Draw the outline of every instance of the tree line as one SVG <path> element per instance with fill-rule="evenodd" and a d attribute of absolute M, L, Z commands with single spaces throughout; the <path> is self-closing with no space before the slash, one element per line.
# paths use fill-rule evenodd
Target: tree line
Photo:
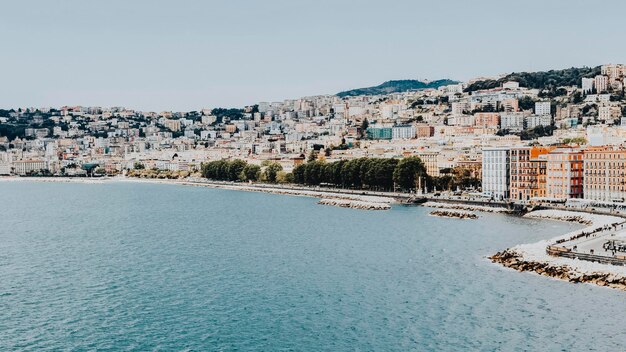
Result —
<path fill-rule="evenodd" d="M 201 173 L 203 177 L 213 180 L 228 181 L 249 181 L 254 182 L 259 181 L 271 183 L 287 183 L 290 179 L 286 173 L 282 171 L 283 169 L 279 163 L 270 161 L 265 161 L 260 165 L 250 164 L 240 159 L 228 160 L 224 159 L 201 164 Z"/>
<path fill-rule="evenodd" d="M 293 179 L 295 183 L 307 185 L 329 185 L 344 188 L 390 191 L 396 187 L 402 190 L 408 191 L 416 189 L 420 177 L 423 187 L 430 179 L 426 172 L 426 168 L 419 157 L 409 157 L 402 159 L 376 158 L 365 158 L 342 160 L 328 163 L 323 161 L 317 160 L 296 166 L 293 171 Z"/>
<path fill-rule="evenodd" d="M 212 180 L 296 184 L 311 186 L 327 186 L 340 188 L 381 191 L 400 191 L 411 192 L 419 188 L 427 190 L 454 190 L 458 188 L 464 189 L 480 187 L 480 179 L 468 169 L 463 168 L 443 169 L 439 177 L 432 177 L 427 174 L 425 165 L 419 157 L 413 156 L 400 159 L 386 158 L 362 158 L 329 162 L 321 160 L 313 160 L 295 167 L 291 173 L 286 173 L 280 164 L 270 161 L 264 161 L 261 166 L 247 163 L 242 160 L 221 160 L 203 163 L 201 167 L 202 176 Z"/>

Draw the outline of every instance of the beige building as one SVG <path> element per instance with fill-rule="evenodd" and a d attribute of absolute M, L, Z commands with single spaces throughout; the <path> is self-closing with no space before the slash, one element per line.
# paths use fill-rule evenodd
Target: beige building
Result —
<path fill-rule="evenodd" d="M 584 151 L 584 195 L 586 199 L 605 201 L 616 201 L 623 202 L 626 198 L 626 149 L 620 149 L 609 147 L 591 147 Z"/>
<path fill-rule="evenodd" d="M 583 153 L 581 150 L 572 148 L 558 148 L 547 154 L 546 175 L 546 197 L 557 199 L 583 198 Z"/>

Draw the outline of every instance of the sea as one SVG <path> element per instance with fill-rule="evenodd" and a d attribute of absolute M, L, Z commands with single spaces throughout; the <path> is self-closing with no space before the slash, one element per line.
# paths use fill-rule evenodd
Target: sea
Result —
<path fill-rule="evenodd" d="M 595 351 L 618 351 L 626 349 L 626 292 L 587 284 L 573 284 L 531 273 L 520 273 L 489 262 L 487 256 L 516 244 L 538 241 L 581 227 L 575 224 L 480 212 L 477 221 L 429 217 L 430 208 L 395 204 L 389 211 L 369 211 L 318 205 L 315 198 L 268 194 L 177 185 L 124 182 L 82 183 L 0 182 L 0 351 Z"/>

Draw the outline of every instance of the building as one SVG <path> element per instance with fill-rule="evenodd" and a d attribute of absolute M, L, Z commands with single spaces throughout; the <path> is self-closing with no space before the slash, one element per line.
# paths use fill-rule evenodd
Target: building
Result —
<path fill-rule="evenodd" d="M 482 112 L 474 114 L 475 122 L 475 127 L 487 128 L 491 128 L 498 129 L 500 124 L 500 114 L 491 112 Z"/>
<path fill-rule="evenodd" d="M 501 130 L 508 130 L 512 132 L 521 132 L 524 128 L 524 114 L 521 112 L 510 112 L 506 113 L 501 113 Z"/>
<path fill-rule="evenodd" d="M 416 137 L 416 130 L 414 126 L 412 125 L 397 125 L 392 127 L 392 139 L 396 140 L 399 139 L 412 139 Z"/>
<path fill-rule="evenodd" d="M 603 92 L 606 92 L 608 88 L 608 77 L 603 75 L 596 75 L 594 79 L 594 85 L 597 93 L 599 94 Z"/>
<path fill-rule="evenodd" d="M 0 175 L 9 175 L 11 172 L 11 154 L 7 153 L 4 153 L 0 152 Z"/>
<path fill-rule="evenodd" d="M 532 198 L 539 197 L 545 197 L 546 183 L 546 155 L 554 148 L 548 147 L 517 147 L 511 148 L 510 159 L 510 196 L 511 200 L 520 201 L 528 201 Z"/>
<path fill-rule="evenodd" d="M 438 158 L 439 152 L 428 151 L 426 152 L 418 152 L 418 156 L 423 162 L 426 169 L 427 174 L 432 177 L 436 177 L 440 176 L 440 170 L 438 166 Z"/>
<path fill-rule="evenodd" d="M 26 175 L 30 173 L 37 172 L 44 170 L 48 170 L 48 166 L 46 160 L 22 160 L 18 161 L 13 162 L 14 173 L 18 175 Z"/>
<path fill-rule="evenodd" d="M 503 108 L 505 112 L 515 112 L 519 111 L 519 103 L 518 99 L 512 98 L 514 99 L 506 99 L 501 102 L 501 107 Z"/>
<path fill-rule="evenodd" d="M 416 137 L 419 138 L 426 138 L 434 136 L 434 126 L 422 125 L 418 125 L 414 128 L 416 129 Z"/>
<path fill-rule="evenodd" d="M 542 116 L 547 116 L 551 115 L 551 103 L 548 101 L 543 101 L 539 102 L 535 102 L 535 115 Z"/>
<path fill-rule="evenodd" d="M 528 129 L 532 129 L 539 126 L 550 126 L 552 122 L 552 119 L 550 115 L 532 115 L 525 118 L 525 128 Z"/>
<path fill-rule="evenodd" d="M 366 132 L 367 134 L 368 139 L 380 139 L 391 140 L 392 138 L 392 128 L 390 127 L 369 127 Z"/>
<path fill-rule="evenodd" d="M 506 147 L 499 148 L 484 148 L 482 152 L 482 190 L 484 194 L 491 197 L 496 200 L 505 200 L 509 198 L 510 170 L 510 149 Z"/>
<path fill-rule="evenodd" d="M 584 197 L 588 199 L 602 201 L 613 201 L 624 202 L 626 199 L 626 149 L 616 149 L 609 147 L 590 147 L 584 151 L 583 155 L 584 169 Z"/>
<path fill-rule="evenodd" d="M 546 197 L 556 199 L 583 198 L 583 153 L 580 149 L 566 148 L 557 148 L 547 154 L 547 158 Z"/>
<path fill-rule="evenodd" d="M 582 80 L 582 84 L 581 85 L 583 93 L 590 93 L 593 91 L 594 85 L 594 79 L 592 78 L 584 78 L 583 76 Z"/>

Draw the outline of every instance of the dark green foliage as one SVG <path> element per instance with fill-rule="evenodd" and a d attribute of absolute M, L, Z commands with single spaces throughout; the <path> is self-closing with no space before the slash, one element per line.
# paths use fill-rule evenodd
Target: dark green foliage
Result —
<path fill-rule="evenodd" d="M 215 123 L 222 123 L 224 120 L 224 118 L 228 118 L 230 120 L 238 120 L 243 119 L 243 115 L 244 109 L 228 108 L 214 108 L 210 113 L 217 118 Z"/>
<path fill-rule="evenodd" d="M 361 158 L 350 160 L 344 160 L 328 163 L 316 160 L 295 167 L 293 171 L 293 181 L 298 184 L 315 185 L 331 185 L 336 187 L 362 189 L 390 191 L 394 189 L 394 183 L 400 185 L 396 180 L 396 175 L 404 185 L 403 189 L 410 190 L 415 188 L 416 177 L 423 176 L 426 183 L 427 179 L 425 169 L 420 159 L 416 157 L 409 157 L 401 160 L 385 158 Z"/>
<path fill-rule="evenodd" d="M 512 73 L 497 80 L 487 80 L 474 82 L 465 89 L 466 92 L 471 92 L 479 90 L 501 87 L 504 82 L 511 81 L 519 82 L 520 86 L 535 89 L 547 90 L 554 93 L 543 93 L 546 94 L 555 94 L 553 96 L 564 92 L 556 90 L 558 87 L 567 86 L 575 86 L 580 84 L 583 77 L 590 78 L 600 74 L 600 66 L 591 68 L 587 67 L 535 72 L 530 72 Z"/>
<path fill-rule="evenodd" d="M 523 131 L 519 134 L 522 140 L 530 140 L 546 136 L 551 136 L 556 128 L 555 126 L 538 126 L 530 130 L 525 130 Z"/>
<path fill-rule="evenodd" d="M 258 165 L 248 164 L 246 164 L 242 171 L 242 177 L 244 181 L 253 181 L 253 182 L 258 180 L 260 175 L 261 169 Z"/>
<path fill-rule="evenodd" d="M 279 171 L 282 171 L 282 167 L 279 163 L 273 162 L 268 164 L 263 172 L 263 180 L 266 182 L 272 183 L 276 183 L 277 179 L 277 175 Z"/>
<path fill-rule="evenodd" d="M 377 86 L 350 90 L 335 94 L 340 97 L 368 95 L 377 95 L 416 90 L 432 88 L 436 89 L 439 87 L 458 83 L 459 82 L 447 79 L 443 79 L 439 80 L 433 81 L 427 83 L 417 80 L 394 80 L 385 82 Z"/>
<path fill-rule="evenodd" d="M 398 164 L 393 173 L 393 179 L 396 184 L 403 189 L 407 190 L 416 189 L 416 181 L 418 177 L 423 177 L 426 179 L 428 178 L 425 167 L 423 163 L 419 157 L 408 157 L 401 160 Z"/>
<path fill-rule="evenodd" d="M 214 180 L 231 181 L 237 181 L 242 180 L 242 172 L 246 165 L 244 161 L 236 159 L 238 160 L 227 161 L 229 160 L 222 160 L 214 161 L 202 164 L 201 171 L 203 177 Z"/>
<path fill-rule="evenodd" d="M 16 125 L 4 124 L 0 124 L 0 137 L 6 137 L 10 140 L 12 140 L 16 138 L 16 137 L 23 138 L 25 135 L 25 130 L 27 126 L 28 125 Z"/>
<path fill-rule="evenodd" d="M 534 109 L 535 104 L 535 100 L 531 97 L 529 96 L 525 96 L 518 100 L 518 105 L 521 110 L 529 110 Z"/>

